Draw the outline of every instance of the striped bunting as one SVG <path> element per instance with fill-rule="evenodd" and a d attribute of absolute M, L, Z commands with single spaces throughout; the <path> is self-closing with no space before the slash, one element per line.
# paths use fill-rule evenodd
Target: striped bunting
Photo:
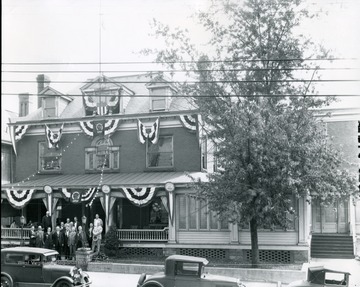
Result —
<path fill-rule="evenodd" d="M 122 188 L 126 196 L 134 205 L 141 206 L 145 205 L 150 202 L 154 195 L 156 187 L 145 187 L 143 188 Z"/>
<path fill-rule="evenodd" d="M 194 131 L 194 133 L 197 129 L 197 115 L 180 115 L 180 119 L 183 126 L 191 131 Z"/>
<path fill-rule="evenodd" d="M 7 197 L 9 202 L 14 208 L 19 209 L 23 208 L 31 199 L 34 192 L 34 189 L 19 191 L 21 190 L 15 190 L 7 189 L 6 192 Z"/>

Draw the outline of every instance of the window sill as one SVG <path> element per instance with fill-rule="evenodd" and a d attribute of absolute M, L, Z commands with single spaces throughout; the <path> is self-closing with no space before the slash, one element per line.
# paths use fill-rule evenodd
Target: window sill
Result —
<path fill-rule="evenodd" d="M 90 174 L 95 174 L 102 173 L 102 171 L 100 170 L 85 170 L 85 173 Z M 113 169 L 109 170 L 104 170 L 103 173 L 118 173 L 121 171 L 118 169 Z"/>
<path fill-rule="evenodd" d="M 62 174 L 64 173 L 60 170 L 48 170 L 44 171 L 38 171 L 38 174 Z"/>
<path fill-rule="evenodd" d="M 176 171 L 174 167 L 148 167 L 144 169 L 144 172 L 163 172 L 165 171 L 172 172 Z"/>

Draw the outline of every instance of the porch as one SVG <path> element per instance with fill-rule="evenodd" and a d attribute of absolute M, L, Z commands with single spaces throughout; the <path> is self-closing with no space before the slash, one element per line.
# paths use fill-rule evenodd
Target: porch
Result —
<path fill-rule="evenodd" d="M 168 227 L 161 229 L 117 229 L 117 236 L 121 242 L 168 242 Z M 1 245 L 12 244 L 20 244 L 23 239 L 26 246 L 29 244 L 30 228 L 13 228 L 1 227 Z"/>

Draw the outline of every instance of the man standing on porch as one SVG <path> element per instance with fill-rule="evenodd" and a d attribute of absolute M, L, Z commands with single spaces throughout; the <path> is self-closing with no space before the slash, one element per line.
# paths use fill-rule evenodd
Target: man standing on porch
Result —
<path fill-rule="evenodd" d="M 103 225 L 103 222 L 101 218 L 100 219 L 98 214 L 96 214 L 95 216 L 94 223 L 95 228 L 97 226 L 97 222 L 99 222 L 102 228 Z"/>
<path fill-rule="evenodd" d="M 52 227 L 52 223 L 50 213 L 50 211 L 46 211 L 46 215 L 43 216 L 41 224 L 42 224 L 42 226 L 43 230 L 47 231 L 48 227 Z"/>
<path fill-rule="evenodd" d="M 103 229 L 101 225 L 100 226 L 100 221 L 96 221 L 96 224 L 93 231 L 92 249 L 93 254 L 95 252 L 96 256 L 99 253 L 101 244 L 102 234 Z M 95 250 L 95 245 L 96 247 L 96 253 Z"/>

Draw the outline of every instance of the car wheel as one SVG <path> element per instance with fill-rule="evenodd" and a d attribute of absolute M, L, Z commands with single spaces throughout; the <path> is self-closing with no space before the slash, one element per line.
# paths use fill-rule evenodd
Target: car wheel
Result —
<path fill-rule="evenodd" d="M 1 276 L 1 287 L 12 287 L 13 285 L 11 280 L 6 276 Z"/>
<path fill-rule="evenodd" d="M 72 286 L 69 282 L 65 281 L 61 281 L 57 283 L 56 286 L 57 287 L 71 287 Z"/>

